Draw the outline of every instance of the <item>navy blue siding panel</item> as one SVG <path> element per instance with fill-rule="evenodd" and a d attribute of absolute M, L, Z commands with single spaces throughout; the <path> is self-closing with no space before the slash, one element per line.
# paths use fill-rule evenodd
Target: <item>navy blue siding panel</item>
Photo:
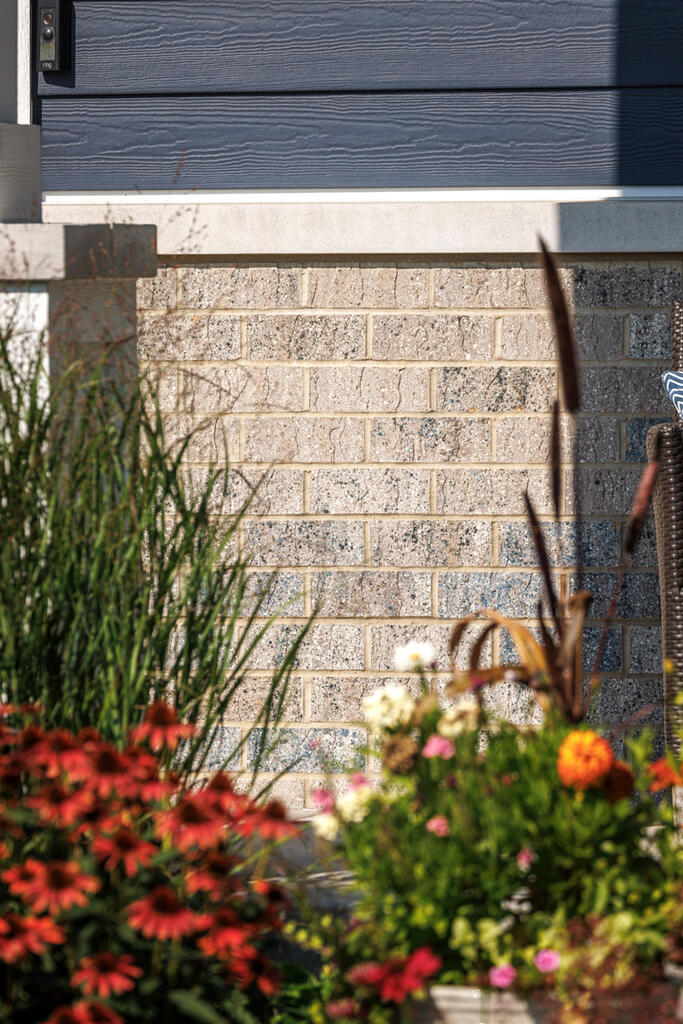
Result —
<path fill-rule="evenodd" d="M 257 0 L 75 0 L 75 67 L 72 74 L 39 76 L 40 95 L 336 91 L 486 89 L 668 85 L 683 85 L 683 0 Z"/>
<path fill-rule="evenodd" d="M 586 186 L 680 184 L 683 177 L 683 88 L 667 89 L 539 92 L 403 93 L 352 95 L 206 96 L 46 99 L 42 101 L 44 188 L 54 190 L 234 188 Z"/>

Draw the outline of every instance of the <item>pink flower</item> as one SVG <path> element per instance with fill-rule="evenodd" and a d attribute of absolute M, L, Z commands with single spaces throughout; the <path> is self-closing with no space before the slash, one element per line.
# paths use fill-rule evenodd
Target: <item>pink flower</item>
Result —
<path fill-rule="evenodd" d="M 335 1020 L 345 1018 L 354 1018 L 358 1010 L 358 1005 L 353 999 L 347 998 L 348 999 L 339 1000 L 328 1003 L 325 1008 L 328 1018 Z"/>
<path fill-rule="evenodd" d="M 517 865 L 521 871 L 527 872 L 536 858 L 536 855 L 531 848 L 525 847 L 517 854 L 516 861 Z"/>
<path fill-rule="evenodd" d="M 534 956 L 534 964 L 540 972 L 545 974 L 555 971 L 558 967 L 560 963 L 560 955 L 556 951 L 549 949 L 542 949 Z"/>
<path fill-rule="evenodd" d="M 447 759 L 453 757 L 455 750 L 452 740 L 434 733 L 428 740 L 423 749 L 423 756 L 427 758 L 432 758 L 437 757 Z"/>
<path fill-rule="evenodd" d="M 509 988 L 513 983 L 516 977 L 517 973 L 515 968 L 508 964 L 504 964 L 496 967 L 492 967 L 489 971 L 489 980 L 492 985 L 497 988 L 504 989 Z"/>
<path fill-rule="evenodd" d="M 449 834 L 450 829 L 447 819 L 443 816 L 433 816 L 426 824 L 426 830 L 438 836 L 443 837 Z"/>
<path fill-rule="evenodd" d="M 354 772 L 350 778 L 350 790 L 356 790 L 362 787 L 371 785 L 370 780 L 361 772 Z"/>
<path fill-rule="evenodd" d="M 314 805 L 324 813 L 329 813 L 334 810 L 335 800 L 334 795 L 330 790 L 324 789 L 317 789 L 312 792 L 312 800 Z"/>

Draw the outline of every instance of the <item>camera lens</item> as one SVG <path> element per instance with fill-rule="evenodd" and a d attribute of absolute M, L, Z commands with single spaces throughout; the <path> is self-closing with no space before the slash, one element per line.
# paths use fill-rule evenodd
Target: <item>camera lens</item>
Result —
<path fill-rule="evenodd" d="M 48 27 L 43 30 L 42 34 L 42 38 L 47 41 L 51 41 L 54 37 L 54 33 L 53 29 Z"/>
<path fill-rule="evenodd" d="M 45 12 L 42 17 L 43 24 L 48 25 L 52 25 L 54 20 L 54 16 L 52 12 Z"/>

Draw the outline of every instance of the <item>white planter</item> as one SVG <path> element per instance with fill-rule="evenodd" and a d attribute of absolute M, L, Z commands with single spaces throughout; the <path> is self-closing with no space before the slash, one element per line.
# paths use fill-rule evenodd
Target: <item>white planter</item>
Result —
<path fill-rule="evenodd" d="M 512 994 L 483 991 L 477 988 L 454 986 L 433 986 L 429 991 L 429 1000 L 423 1003 L 416 1004 L 412 1016 L 412 1024 L 540 1024 L 543 1018 L 533 1015 L 528 1002 L 521 1000 Z"/>

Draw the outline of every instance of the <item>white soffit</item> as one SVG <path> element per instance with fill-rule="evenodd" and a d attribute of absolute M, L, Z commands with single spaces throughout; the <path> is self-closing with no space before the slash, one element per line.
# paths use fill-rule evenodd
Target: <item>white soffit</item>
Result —
<path fill-rule="evenodd" d="M 553 250 L 562 253 L 683 253 L 683 187 L 669 188 L 587 189 L 436 190 L 305 192 L 175 192 L 45 193 L 42 214 L 45 222 L 86 224 L 98 221 L 157 225 L 159 254 L 201 255 L 466 254 L 537 253 L 539 233 Z"/>

